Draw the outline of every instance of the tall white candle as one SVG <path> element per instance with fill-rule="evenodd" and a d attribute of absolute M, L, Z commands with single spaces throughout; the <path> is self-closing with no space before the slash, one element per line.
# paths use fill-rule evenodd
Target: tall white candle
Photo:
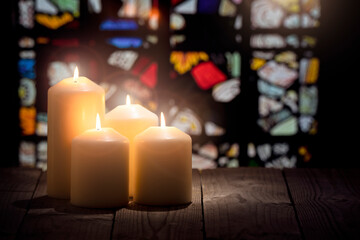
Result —
<path fill-rule="evenodd" d="M 76 67 L 74 77 L 64 79 L 52 87 L 48 91 L 48 133 L 47 188 L 48 195 L 51 197 L 66 199 L 70 199 L 70 170 L 71 142 L 74 137 L 91 128 L 96 120 L 96 114 L 99 113 L 101 119 L 104 119 L 105 109 L 105 93 L 103 89 L 92 81 L 85 77 L 78 77 L 78 72 Z"/>
<path fill-rule="evenodd" d="M 173 205 L 190 203 L 192 195 L 192 145 L 191 137 L 175 127 L 165 127 L 165 120 L 162 114 L 160 127 L 150 127 L 135 137 L 134 141 L 135 165 L 136 165 L 135 174 L 134 201 L 137 203 L 149 205 Z"/>
<path fill-rule="evenodd" d="M 134 155 L 133 150 L 133 140 L 135 136 L 149 127 L 158 125 L 158 119 L 157 115 L 151 112 L 145 108 L 140 105 L 136 104 L 131 104 L 129 95 L 127 97 L 126 105 L 120 105 L 115 108 L 109 112 L 105 116 L 105 126 L 113 128 L 121 134 L 125 136 L 129 139 L 130 143 L 130 155 L 129 172 L 130 176 L 129 183 L 129 195 L 133 197 L 133 186 L 134 172 L 136 168 L 133 158 Z"/>
<path fill-rule="evenodd" d="M 73 139 L 72 144 L 71 175 L 71 196 L 70 200 L 73 205 L 85 207 L 102 208 L 108 208 L 124 206 L 128 203 L 129 169 L 129 140 L 111 128 L 101 128 L 99 119 L 97 119 L 96 129 L 91 129 L 86 131 Z"/>

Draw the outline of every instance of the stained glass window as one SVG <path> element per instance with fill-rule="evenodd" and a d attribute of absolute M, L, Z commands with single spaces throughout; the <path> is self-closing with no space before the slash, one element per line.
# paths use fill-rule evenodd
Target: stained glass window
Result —
<path fill-rule="evenodd" d="M 80 74 L 93 80 L 106 90 L 106 111 L 124 103 L 126 94 L 130 94 L 134 103 L 139 103 L 157 114 L 164 111 L 168 123 L 191 135 L 193 142 L 193 168 L 235 167 L 242 166 L 289 167 L 301 166 L 313 160 L 312 152 L 317 138 L 319 120 L 318 115 L 320 90 L 318 86 L 321 57 L 318 52 L 318 30 L 321 26 L 321 11 L 320 0 L 173 0 L 169 1 L 147 0 L 99 1 L 18 0 L 15 11 L 15 24 L 17 32 L 18 56 L 16 68 L 18 72 L 20 106 L 19 115 L 22 135 L 19 150 L 20 164 L 46 169 L 47 103 L 47 89 L 64 78 L 72 76 L 75 65 L 79 66 Z"/>
<path fill-rule="evenodd" d="M 21 106 L 19 111 L 20 123 L 23 137 L 20 144 L 19 155 L 20 165 L 37 166 L 46 169 L 47 131 L 47 89 L 64 78 L 72 76 L 76 64 L 80 69 L 80 74 L 86 76 L 102 86 L 106 92 L 106 107 L 111 109 L 125 101 L 125 94 L 130 93 L 134 101 L 142 104 L 154 112 L 158 106 L 155 90 L 158 80 L 158 59 L 154 53 L 157 51 L 159 19 L 158 1 L 145 0 L 133 1 L 108 1 L 90 0 L 86 3 L 78 1 L 32 0 L 20 0 L 17 8 L 18 52 L 19 56 L 17 66 L 20 78 L 19 96 L 21 101 Z"/>
<path fill-rule="evenodd" d="M 302 165 L 311 159 L 308 148 L 302 145 L 306 143 L 311 135 L 316 135 L 318 124 L 317 118 L 318 102 L 318 83 L 320 61 L 313 51 L 317 43 L 317 36 L 310 35 L 315 32 L 310 30 L 320 27 L 320 1 L 296 0 L 292 1 L 272 0 L 254 0 L 251 4 L 251 26 L 254 32 L 250 38 L 250 46 L 253 50 L 250 65 L 253 77 L 257 81 L 258 99 L 258 115 L 257 124 L 261 131 L 263 136 L 272 136 L 269 142 L 260 143 L 255 147 L 253 143 L 249 144 L 251 150 L 249 157 L 259 155 L 257 163 L 268 167 L 293 167 L 297 165 Z M 279 158 L 273 158 L 275 150 L 282 144 L 276 141 L 277 137 L 283 137 L 284 144 L 291 143 L 291 148 L 298 149 L 300 151 L 293 150 L 291 154 L 287 152 Z M 305 150 L 308 157 L 304 158 Z M 298 162 L 298 158 L 303 160 Z M 301 30 L 302 35 L 298 34 Z"/>

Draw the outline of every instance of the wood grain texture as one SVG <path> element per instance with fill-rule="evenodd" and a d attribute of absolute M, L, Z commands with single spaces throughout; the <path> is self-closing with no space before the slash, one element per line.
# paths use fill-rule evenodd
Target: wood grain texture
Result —
<path fill-rule="evenodd" d="M 14 239 L 19 228 L 27 211 L 31 199 L 41 172 L 40 170 L 24 168 L 2 168 L 0 171 L 0 239 Z M 18 205 L 17 202 L 23 202 L 23 205 Z"/>
<path fill-rule="evenodd" d="M 1 191 L 0 194 L 0 239 L 11 239 L 15 238 L 16 234 L 23 219 L 26 213 L 27 209 L 26 203 L 24 207 L 16 205 L 16 202 L 21 201 L 29 202 L 32 196 L 32 192 L 7 192 Z"/>
<path fill-rule="evenodd" d="M 61 200 L 48 197 L 46 191 L 46 173 L 43 173 L 38 186 L 35 192 L 34 197 L 30 203 L 30 208 L 27 215 L 25 217 L 22 225 L 17 237 L 17 239 L 110 239 L 112 226 L 115 210 L 79 208 L 71 205 L 69 200 Z"/>
<path fill-rule="evenodd" d="M 306 239 L 360 239 L 360 179 L 359 170 L 316 169 L 297 169 L 295 170 L 285 170 L 285 174 L 291 193 L 302 230 Z"/>
<path fill-rule="evenodd" d="M 21 168 L 0 168 L 0 191 L 23 191 L 23 192 L 27 191 L 32 192 L 35 190 L 35 187 L 41 172 L 39 169 Z"/>
<path fill-rule="evenodd" d="M 202 219 L 201 196 L 201 187 L 199 171 L 197 170 L 193 170 L 193 177 L 192 181 L 193 187 L 192 203 L 190 205 L 171 207 L 156 207 L 139 205 L 132 203 L 126 208 L 121 209 L 116 212 L 116 214 L 114 226 L 113 239 L 202 239 Z"/>
<path fill-rule="evenodd" d="M 0 169 L 0 239 L 163 239 L 228 239 L 298 239 L 302 237 L 306 239 L 359 239 L 360 231 L 360 169 L 289 169 L 282 171 L 273 169 L 253 168 L 203 170 L 201 176 L 198 170 L 193 170 L 193 201 L 190 205 L 173 207 L 154 207 L 138 205 L 131 202 L 127 208 L 117 209 L 91 209 L 74 207 L 68 201 L 49 198 L 46 193 L 46 173 L 41 173 L 37 170 L 16 168 L 17 169 Z M 289 200 L 293 199 L 294 207 Z"/>
<path fill-rule="evenodd" d="M 206 238 L 215 239 L 301 239 L 300 233 L 293 208 L 288 195 L 287 188 L 280 170 L 259 168 L 241 168 L 239 169 L 227 169 L 205 170 L 201 173 L 203 195 L 204 217 Z"/>

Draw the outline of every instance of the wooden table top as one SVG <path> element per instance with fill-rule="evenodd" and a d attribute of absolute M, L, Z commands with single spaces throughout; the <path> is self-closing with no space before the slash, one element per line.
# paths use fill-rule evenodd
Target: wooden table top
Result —
<path fill-rule="evenodd" d="M 131 202 L 126 208 L 114 209 L 92 209 L 73 207 L 68 200 L 60 200 L 49 198 L 46 193 L 46 173 L 36 169 L 14 168 L 0 169 L 0 239 L 145 239 L 321 239 L 360 239 L 360 169 L 290 169 L 282 170 L 259 168 L 218 169 L 198 171 L 193 169 L 193 199 L 190 205 L 176 207 L 156 207 L 142 206 Z"/>

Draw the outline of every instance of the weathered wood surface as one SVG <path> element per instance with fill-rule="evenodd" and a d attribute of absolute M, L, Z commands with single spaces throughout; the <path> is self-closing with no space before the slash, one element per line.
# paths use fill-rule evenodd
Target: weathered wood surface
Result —
<path fill-rule="evenodd" d="M 34 169 L 12 168 L 8 169 L 0 169 L 0 239 L 206 239 L 360 239 L 360 169 L 339 170 L 335 169 L 293 169 L 281 170 L 257 168 L 220 169 L 199 171 L 193 169 L 193 198 L 191 204 L 177 207 L 154 207 L 137 205 L 131 202 L 126 208 L 116 209 L 91 209 L 74 207 L 68 201 L 49 198 L 46 193 L 46 174 Z"/>
<path fill-rule="evenodd" d="M 34 192 L 35 188 L 41 172 L 39 169 L 17 168 L 0 168 L 0 191 L 11 191 Z"/>
<path fill-rule="evenodd" d="M 0 239 L 4 238 L 5 239 L 14 239 L 22 221 L 27 211 L 27 205 L 20 207 L 14 205 L 15 202 L 22 201 L 28 201 L 31 199 L 33 192 L 0 192 Z"/>
<path fill-rule="evenodd" d="M 69 200 L 61 200 L 48 197 L 46 191 L 46 173 L 43 173 L 41 177 L 33 198 L 30 203 L 29 210 L 23 221 L 17 237 L 19 239 L 110 239 L 114 214 L 115 210 L 99 209 L 92 209 L 75 207 L 70 204 Z"/>
<path fill-rule="evenodd" d="M 193 191 L 192 198 L 192 203 L 188 205 L 173 207 L 161 207 L 143 206 L 132 203 L 126 208 L 121 209 L 116 212 L 114 226 L 113 239 L 203 239 L 202 227 L 203 229 L 202 220 L 201 191 L 200 175 L 198 170 L 193 170 L 192 187 Z"/>
<path fill-rule="evenodd" d="M 31 199 L 41 172 L 42 171 L 34 169 L 16 168 L 4 168 L 0 170 L 0 239 L 15 239 L 16 235 L 29 206 L 28 204 L 24 204 L 21 208 L 13 204 L 19 201 L 24 201 L 29 202 Z"/>
<path fill-rule="evenodd" d="M 360 170 L 341 170 L 333 169 L 329 170 L 319 169 L 297 169 L 295 170 L 285 170 L 285 174 L 298 216 L 301 228 L 306 239 L 360 239 Z"/>
<path fill-rule="evenodd" d="M 205 228 L 206 238 L 226 239 L 300 239 L 300 233 L 284 179 L 280 170 L 259 168 L 242 168 L 238 169 L 228 169 L 206 170 L 201 173 L 202 183 L 204 212 Z"/>

